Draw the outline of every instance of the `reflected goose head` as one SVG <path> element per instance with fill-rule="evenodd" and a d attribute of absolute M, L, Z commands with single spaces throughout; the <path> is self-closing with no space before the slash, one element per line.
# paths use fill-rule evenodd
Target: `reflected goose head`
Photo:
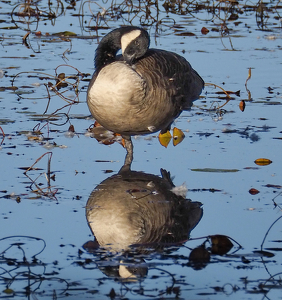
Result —
<path fill-rule="evenodd" d="M 190 232 L 198 223 L 202 217 L 202 213 L 201 203 L 188 200 L 181 196 L 177 195 L 171 191 L 174 186 L 170 178 L 169 172 L 161 169 L 162 177 L 146 173 L 127 170 L 123 171 L 106 179 L 94 189 L 89 198 L 86 207 L 86 215 L 88 223 L 96 239 L 100 246 L 114 252 L 119 252 L 130 251 L 132 245 L 135 245 L 136 249 L 158 248 L 162 245 L 170 243 L 180 243 L 187 240 Z"/>
<path fill-rule="evenodd" d="M 103 260 L 98 263 L 98 268 L 107 276 L 113 278 L 118 278 L 125 282 L 129 283 L 130 282 L 137 282 L 141 280 L 142 280 L 142 278 L 146 277 L 148 273 L 148 265 L 146 265 L 145 261 L 141 259 L 137 258 L 137 259 L 132 258 L 124 260 L 120 260 L 117 264 L 117 261 L 113 262 L 114 261 L 107 261 Z"/>

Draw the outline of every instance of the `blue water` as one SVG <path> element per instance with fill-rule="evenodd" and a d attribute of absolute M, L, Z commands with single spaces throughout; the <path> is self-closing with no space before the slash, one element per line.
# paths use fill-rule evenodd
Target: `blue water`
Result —
<path fill-rule="evenodd" d="M 212 255 L 210 263 L 201 270 L 195 270 L 186 264 L 191 250 L 205 240 L 190 241 L 170 254 L 152 253 L 143 257 L 149 272 L 146 277 L 135 283 L 124 283 L 101 272 L 101 254 L 90 254 L 82 248 L 84 243 L 94 238 L 88 226 L 85 215 L 85 206 L 91 192 L 100 182 L 118 172 L 123 164 L 125 149 L 117 143 L 107 146 L 86 135 L 87 129 L 93 122 L 86 104 L 87 81 L 79 81 L 79 103 L 61 111 L 69 114 L 71 120 L 61 127 L 58 122 L 41 128 L 43 140 L 29 140 L 30 132 L 38 123 L 34 115 L 42 115 L 47 106 L 46 89 L 44 84 L 53 79 L 39 80 L 38 74 L 24 73 L 13 79 L 20 72 L 42 72 L 55 76 L 54 68 L 62 64 L 69 64 L 85 74 L 92 74 L 94 52 L 97 45 L 96 31 L 89 32 L 80 23 L 94 25 L 87 2 L 84 6 L 85 16 L 83 20 L 74 14 L 79 12 L 79 2 L 75 11 L 70 9 L 52 22 L 44 18 L 30 25 L 31 33 L 28 41 L 36 53 L 21 43 L 27 28 L 22 18 L 18 29 L 5 29 L 13 24 L 9 13 L 18 3 L 0 1 L 0 33 L 0 68 L 5 74 L 0 80 L 0 87 L 18 86 L 18 91 L 5 90 L 0 92 L 0 124 L 6 136 L 1 146 L 0 155 L 1 172 L 0 179 L 0 239 L 0 250 L 1 256 L 0 297 L 8 296 L 6 288 L 11 288 L 13 298 L 27 298 L 24 289 L 29 283 L 33 296 L 39 299 L 51 299 L 55 293 L 58 298 L 85 299 L 96 297 L 107 300 L 113 287 L 117 298 L 139 299 L 176 297 L 178 289 L 169 294 L 169 287 L 179 288 L 181 299 L 263 299 L 263 293 L 257 293 L 259 285 L 281 271 L 281 238 L 281 220 L 270 229 L 262 248 L 275 254 L 272 258 L 255 256 L 252 251 L 259 250 L 268 229 L 281 215 L 281 120 L 281 24 L 274 9 L 270 10 L 267 30 L 260 30 L 255 20 L 255 13 L 251 10 L 239 16 L 239 25 L 229 22 L 231 44 L 228 36 L 221 38 L 219 32 L 213 31 L 221 21 L 216 17 L 200 11 L 196 14 L 178 15 L 170 13 L 168 21 L 161 2 L 159 18 L 165 18 L 162 26 L 153 25 L 148 27 L 151 37 L 151 46 L 173 51 L 184 56 L 207 82 L 213 83 L 231 91 L 241 91 L 240 97 L 235 96 L 223 107 L 224 113 L 219 115 L 206 109 L 225 102 L 214 93 L 220 90 L 206 86 L 201 99 L 194 103 L 191 111 L 185 112 L 173 124 L 185 133 L 185 138 L 176 148 L 170 143 L 166 149 L 160 145 L 156 135 L 134 138 L 134 158 L 131 169 L 160 176 L 160 167 L 171 172 L 175 186 L 185 183 L 188 189 L 186 198 L 203 203 L 204 216 L 190 234 L 192 239 L 216 234 L 228 235 L 242 245 L 243 249 L 233 248 L 227 256 Z M 42 195 L 48 185 L 45 174 L 48 170 L 48 155 L 43 156 L 35 166 L 40 169 L 26 173 L 37 183 L 37 188 L 23 173 L 23 167 L 28 168 L 47 151 L 52 152 L 50 168 L 56 178 L 49 183 L 54 194 Z M 47 244 L 43 251 L 37 255 L 38 264 L 28 266 L 21 263 L 24 254 L 30 264 L 33 256 L 41 250 L 43 242 L 27 238 L 11 236 L 25 236 L 41 238 Z M 281 282 L 272 282 L 274 288 L 266 287 L 268 300 L 280 298 Z M 99 25 L 112 28 L 128 23 L 121 19 L 117 20 L 106 15 Z M 55 95 L 50 102 L 48 114 L 68 103 Z M 74 32 L 79 36 L 72 38 L 49 37 L 45 35 L 67 30 Z M 185 31 L 192 32 L 195 36 L 176 36 L 172 19 Z M 268 158 L 273 162 L 266 166 L 258 166 L 253 162 L 259 158 Z M 247 85 L 252 97 L 250 102 L 245 86 L 249 68 L 253 70 Z M 76 70 L 61 67 L 59 72 L 75 76 Z M 2 254 L 12 243 L 24 242 L 23 251 L 14 246 Z M 70 123 L 75 127 L 75 133 L 71 138 L 67 133 Z M 247 100 L 244 113 L 239 110 L 240 100 Z M 35 274 L 28 284 L 26 275 L 29 269 Z M 65 95 L 71 99 L 75 97 L 74 90 L 68 90 Z M 120 258 L 116 257 L 109 262 L 110 266 L 117 265 Z M 261 192 L 253 196 L 248 192 L 254 187 Z M 49 143 L 56 143 L 57 147 L 48 147 L 46 137 L 52 138 Z M 206 35 L 201 35 L 203 25 L 211 31 Z M 91 9 L 97 14 L 98 6 L 91 2 Z M 97 32 L 102 37 L 109 29 L 102 29 Z M 48 10 L 43 3 L 39 2 L 40 10 Z M 41 30 L 42 36 L 38 37 L 33 32 Z M 13 265 L 7 263 L 10 258 L 16 260 Z M 69 48 L 71 52 L 65 54 L 66 59 L 61 56 Z M 132 24 L 140 24 L 136 16 Z M 221 170 L 232 170 L 237 172 L 217 172 Z M 125 13 L 124 19 L 134 17 Z M 208 167 L 214 172 L 205 172 Z M 226 130 L 237 130 L 227 134 Z M 99 2 L 102 7 L 110 6 Z M 250 263 L 244 263 L 243 256 Z M 207 189 L 217 189 L 213 193 Z M 247 278 L 247 284 L 241 278 Z M 243 2 L 238 5 L 243 9 Z"/>

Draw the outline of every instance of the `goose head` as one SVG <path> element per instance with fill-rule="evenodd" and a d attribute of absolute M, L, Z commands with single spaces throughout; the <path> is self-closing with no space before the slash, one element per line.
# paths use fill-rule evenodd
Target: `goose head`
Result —
<path fill-rule="evenodd" d="M 95 61 L 95 68 L 97 72 L 104 66 L 114 61 L 117 53 L 120 49 L 122 52 L 123 58 L 125 62 L 131 65 L 138 59 L 145 55 L 149 47 L 150 39 L 147 31 L 141 28 L 133 26 L 125 26 L 114 30 L 105 36 L 104 36 L 96 50 Z"/>

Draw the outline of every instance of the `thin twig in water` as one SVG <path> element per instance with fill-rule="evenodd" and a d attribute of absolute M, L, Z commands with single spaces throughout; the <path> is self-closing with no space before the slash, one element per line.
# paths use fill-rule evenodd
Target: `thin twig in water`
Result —
<path fill-rule="evenodd" d="M 45 155 L 50 154 L 50 158 L 49 159 L 53 158 L 52 157 L 52 152 L 47 152 L 42 155 L 37 159 L 36 160 L 32 165 L 33 166 L 30 166 L 25 172 L 24 170 L 24 174 L 25 174 L 33 168 L 35 164 L 36 165 Z"/>
<path fill-rule="evenodd" d="M 46 88 L 46 89 L 48 96 L 48 100 L 46 108 L 44 112 L 43 113 L 43 114 L 47 113 L 49 106 L 51 98 L 49 91 L 48 86 L 45 82 L 44 85 Z"/>
<path fill-rule="evenodd" d="M 5 134 L 1 126 L 0 127 L 1 132 L 2 130 L 2 135 L 3 135 L 0 145 L 1 146 L 4 141 L 5 137 Z"/>
<path fill-rule="evenodd" d="M 226 101 L 223 105 L 219 106 L 216 108 L 217 110 L 220 109 L 226 105 L 231 99 L 230 95 L 229 94 L 226 90 L 219 86 L 215 84 L 211 83 L 205 83 L 205 86 L 215 86 L 213 87 L 218 88 L 222 90 L 226 95 L 228 99 Z M 211 105 L 211 108 L 208 110 L 213 110 L 212 106 L 215 102 L 214 101 Z"/>
<path fill-rule="evenodd" d="M 247 83 L 250 78 L 251 80 L 251 69 L 253 68 L 249 68 L 248 75 L 248 76 L 245 83 L 246 89 L 247 87 Z"/>
<path fill-rule="evenodd" d="M 215 88 L 219 88 L 220 89 L 225 93 L 228 98 L 231 98 L 229 94 L 226 90 L 219 86 L 215 84 L 211 83 L 205 83 L 205 86 L 214 86 Z"/>
<path fill-rule="evenodd" d="M 281 211 L 282 209 L 282 207 L 278 204 L 275 202 L 275 199 L 282 194 L 282 192 L 279 192 L 272 200 L 273 204 L 274 203 L 275 208 L 278 207 Z"/>
<path fill-rule="evenodd" d="M 251 93 L 248 88 L 247 85 L 248 80 L 251 79 L 251 69 L 253 68 L 249 68 L 248 75 L 247 80 L 246 78 L 245 86 L 248 96 L 248 100 L 249 100 L 253 99 L 251 97 Z"/>
<path fill-rule="evenodd" d="M 23 43 L 29 50 L 30 47 L 27 41 L 28 35 L 29 37 L 30 32 L 28 32 L 24 35 L 23 39 Z"/>
<path fill-rule="evenodd" d="M 43 196 L 51 198 L 55 198 L 57 201 L 56 194 L 58 191 L 58 189 L 52 189 L 55 187 L 51 186 L 51 164 L 52 152 L 46 152 L 36 160 L 34 164 L 25 171 L 24 174 L 28 177 L 31 182 L 30 188 L 32 188 L 32 185 L 35 185 L 37 189 L 31 191 L 33 192 Z M 27 173 L 27 172 L 31 170 L 35 164 L 39 162 L 46 154 L 50 155 L 48 158 L 47 173 L 45 172 L 41 173 L 37 176 L 35 180 L 30 177 Z M 47 186 L 42 188 L 36 183 L 37 179 L 43 175 L 44 174 L 47 181 Z"/>
<path fill-rule="evenodd" d="M 281 216 L 273 222 L 267 231 L 262 242 L 261 247 L 261 252 L 263 250 L 263 246 L 267 236 L 271 229 L 275 224 L 277 222 L 282 218 L 282 216 Z"/>

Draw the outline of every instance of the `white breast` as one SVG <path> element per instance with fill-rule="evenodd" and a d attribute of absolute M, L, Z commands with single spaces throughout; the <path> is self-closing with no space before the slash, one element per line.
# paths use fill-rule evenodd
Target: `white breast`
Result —
<path fill-rule="evenodd" d="M 94 117 L 99 123 L 105 127 L 110 127 L 112 131 L 114 131 L 117 123 L 120 127 L 120 122 L 127 119 L 129 111 L 137 109 L 136 105 L 140 102 L 144 96 L 144 93 L 142 79 L 131 67 L 122 62 L 117 61 L 101 69 L 93 85 L 88 89 L 88 105 L 91 112 Z"/>
<path fill-rule="evenodd" d="M 123 62 L 116 62 L 104 67 L 99 73 L 94 83 L 88 93 L 90 97 L 94 100 L 90 102 L 95 102 L 95 105 L 102 105 L 100 106 L 108 105 L 110 106 L 115 105 L 119 105 L 128 102 L 130 105 L 130 100 L 134 97 L 136 93 L 140 88 L 142 80 L 140 76 L 130 67 Z"/>

